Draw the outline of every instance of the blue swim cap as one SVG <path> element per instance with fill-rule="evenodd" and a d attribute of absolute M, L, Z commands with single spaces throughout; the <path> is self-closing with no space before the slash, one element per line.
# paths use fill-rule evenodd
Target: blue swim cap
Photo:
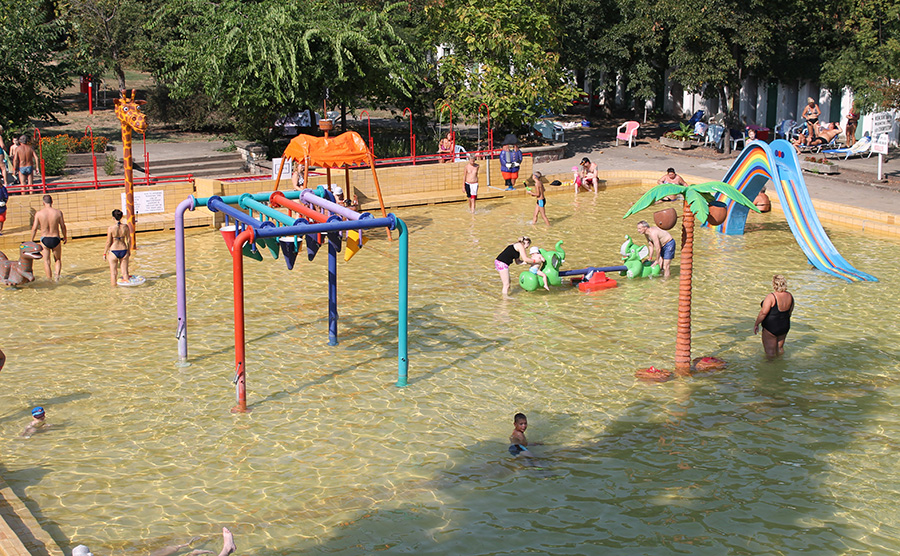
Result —
<path fill-rule="evenodd" d="M 40 417 L 44 416 L 45 412 L 44 413 L 44 408 L 40 406 L 33 408 L 31 413 L 33 417 Z"/>

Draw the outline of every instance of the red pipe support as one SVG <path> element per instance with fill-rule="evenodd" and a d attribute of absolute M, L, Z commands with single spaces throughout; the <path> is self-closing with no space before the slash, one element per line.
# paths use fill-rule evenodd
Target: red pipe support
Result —
<path fill-rule="evenodd" d="M 328 220 L 325 215 L 308 207 L 301 203 L 285 198 L 284 194 L 280 191 L 274 191 L 270 196 L 269 201 L 269 205 L 274 208 L 279 206 L 296 212 L 319 223 L 324 223 Z"/>
<path fill-rule="evenodd" d="M 244 310 L 243 265 L 243 245 L 248 242 L 252 242 L 254 237 L 253 229 L 249 227 L 236 237 L 231 249 L 233 261 L 234 318 L 235 358 L 235 379 L 237 404 L 230 412 L 235 413 L 247 413 L 246 391 L 245 325 Z"/>

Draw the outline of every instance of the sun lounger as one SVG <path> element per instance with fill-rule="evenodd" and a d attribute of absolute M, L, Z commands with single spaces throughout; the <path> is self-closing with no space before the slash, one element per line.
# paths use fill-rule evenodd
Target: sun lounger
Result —
<path fill-rule="evenodd" d="M 872 154 L 871 149 L 872 143 L 870 135 L 866 135 L 850 147 L 831 149 L 824 149 L 820 152 L 826 155 L 833 155 L 837 156 L 844 155 L 845 160 L 852 156 L 867 154 L 867 159 Z"/>

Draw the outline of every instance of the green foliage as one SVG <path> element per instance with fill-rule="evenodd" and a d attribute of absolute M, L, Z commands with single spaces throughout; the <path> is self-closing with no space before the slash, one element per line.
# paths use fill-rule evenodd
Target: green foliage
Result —
<path fill-rule="evenodd" d="M 143 40 L 143 23 L 147 20 L 152 2 L 133 0 L 59 0 L 57 10 L 60 16 L 60 20 L 66 23 L 69 29 L 68 44 L 78 63 L 79 68 L 84 74 L 102 75 L 106 70 L 110 70 L 118 77 L 118 89 L 125 89 L 125 64 L 136 49 L 136 45 Z"/>
<path fill-rule="evenodd" d="M 65 153 L 88 153 L 92 152 L 91 143 L 92 139 L 90 135 L 85 135 L 81 137 L 73 137 L 67 134 L 63 134 L 50 137 L 46 137 L 42 139 L 42 145 L 47 142 L 62 144 Z M 99 136 L 93 138 L 94 152 L 99 153 L 105 152 L 109 141 L 106 137 Z"/>
<path fill-rule="evenodd" d="M 4 0 L 0 14 L 0 83 L 0 123 L 6 128 L 25 126 L 33 119 L 55 120 L 54 113 L 60 111 L 56 101 L 62 91 L 70 82 L 71 60 L 56 50 L 64 31 L 62 24 L 53 20 L 42 8 L 45 4 L 39 0 L 20 0 L 13 2 Z"/>
<path fill-rule="evenodd" d="M 40 153 L 43 159 L 45 173 L 49 176 L 56 176 L 62 174 L 66 165 L 68 152 L 67 147 L 67 140 L 68 136 L 57 136 L 53 137 L 42 138 L 40 144 Z"/>
<path fill-rule="evenodd" d="M 630 216 L 655 204 L 665 197 L 679 195 L 683 195 L 698 222 L 706 222 L 709 212 L 709 198 L 716 194 L 720 194 L 759 213 L 761 211 L 741 192 L 729 184 L 722 182 L 713 181 L 700 184 L 684 186 L 675 184 L 662 184 L 653 188 L 643 195 L 627 212 L 623 218 Z"/>
<path fill-rule="evenodd" d="M 860 109 L 878 109 L 900 108 L 900 4 L 890 0 L 849 0 L 846 15 L 836 25 L 845 42 L 843 47 L 824 64 L 823 80 L 834 85 L 847 85 L 854 89 Z"/>
<path fill-rule="evenodd" d="M 536 3 L 519 0 L 496 2 L 489 0 L 448 0 L 429 8 L 433 43 L 450 46 L 451 52 L 439 59 L 438 72 L 444 93 L 435 106 L 441 112 L 446 104 L 452 109 L 456 120 L 457 114 L 473 121 L 478 118 L 479 108 L 482 103 L 487 105 L 496 128 L 516 129 L 534 122 L 543 114 L 561 112 L 577 95 L 559 61 L 559 31 L 552 3 Z"/>
<path fill-rule="evenodd" d="M 693 134 L 693 130 L 689 126 L 684 123 L 679 123 L 680 129 L 668 132 L 663 136 L 670 138 L 685 141 L 689 140 Z"/>
<path fill-rule="evenodd" d="M 111 176 L 116 173 L 117 165 L 117 160 L 114 154 L 110 153 L 107 153 L 105 158 L 103 167 L 104 171 L 107 176 Z"/>
<path fill-rule="evenodd" d="M 394 3 L 379 10 L 368 10 L 355 4 L 330 0 L 303 2 L 225 0 L 215 4 L 200 0 L 174 0 L 164 4 L 148 26 L 149 33 L 167 38 L 161 49 L 156 77 L 170 88 L 174 98 L 187 99 L 201 92 L 213 106 L 220 106 L 234 118 L 237 130 L 245 136 L 263 139 L 276 118 L 306 106 L 321 107 L 323 97 L 328 96 L 330 106 L 343 103 L 349 107 L 369 96 L 402 99 L 411 97 L 425 72 L 405 40 L 392 25 L 392 13 L 402 6 Z"/>

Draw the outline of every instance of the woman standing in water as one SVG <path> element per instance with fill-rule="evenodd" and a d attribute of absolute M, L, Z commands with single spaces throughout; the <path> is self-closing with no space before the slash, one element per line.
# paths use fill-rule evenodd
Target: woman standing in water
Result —
<path fill-rule="evenodd" d="M 790 329 L 790 319 L 794 306 L 794 298 L 787 290 L 786 279 L 781 275 L 774 275 L 772 284 L 774 291 L 766 296 L 761 303 L 761 309 L 755 321 L 754 334 L 758 333 L 760 325 L 763 329 L 761 338 L 767 357 L 773 357 L 784 353 L 784 344 L 786 336 Z"/>
<path fill-rule="evenodd" d="M 103 255 L 110 265 L 111 286 L 117 286 L 117 279 L 119 268 L 121 268 L 122 281 L 128 282 L 131 277 L 129 273 L 130 243 L 130 231 L 128 225 L 120 222 L 123 215 L 122 211 L 118 209 L 114 209 L 111 214 L 116 221 L 116 224 L 109 226 L 107 233 L 107 243 Z M 111 253 L 113 257 L 107 256 Z"/>
<path fill-rule="evenodd" d="M 523 236 L 513 243 L 507 246 L 495 259 L 495 269 L 500 274 L 502 285 L 502 294 L 504 298 L 508 297 L 510 282 L 509 266 L 514 263 L 519 264 L 532 264 L 535 262 L 526 251 L 531 244 L 530 238 Z"/>

